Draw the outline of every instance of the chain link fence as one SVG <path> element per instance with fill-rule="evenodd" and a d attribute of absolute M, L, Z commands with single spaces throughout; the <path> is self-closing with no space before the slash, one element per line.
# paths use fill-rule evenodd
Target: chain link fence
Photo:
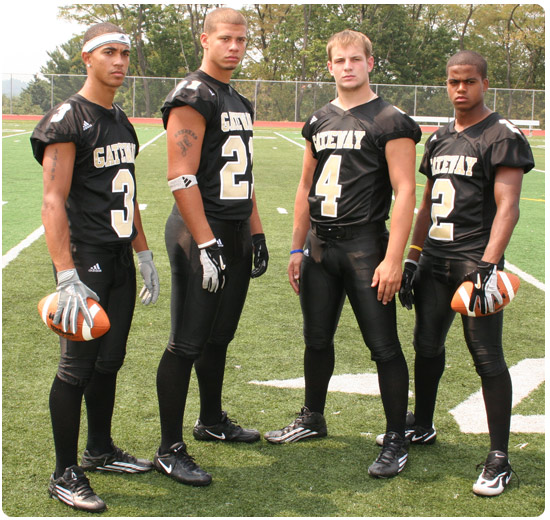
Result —
<path fill-rule="evenodd" d="M 334 98 L 336 94 L 335 83 L 325 82 L 243 80 L 232 80 L 232 85 L 253 103 L 257 121 L 279 121 L 303 122 L 312 113 Z M 82 87 L 86 75 L 28 75 L 2 74 L 2 114 L 26 114 L 41 115 L 58 103 L 66 99 Z M 448 99 L 445 86 L 422 86 L 379 84 L 371 84 L 378 95 L 412 116 L 421 117 L 453 117 L 453 108 Z M 182 78 L 127 77 L 123 86 L 119 89 L 115 100 L 130 117 L 161 117 L 160 109 L 168 93 Z M 541 90 L 523 90 L 490 88 L 485 97 L 486 105 L 508 119 L 538 121 L 538 128 L 545 129 L 545 92 Z"/>

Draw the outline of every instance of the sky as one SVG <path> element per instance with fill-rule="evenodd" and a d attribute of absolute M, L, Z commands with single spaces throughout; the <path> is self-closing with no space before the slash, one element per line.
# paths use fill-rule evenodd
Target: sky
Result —
<path fill-rule="evenodd" d="M 61 3 L 47 0 L 39 2 L 35 1 L 9 0 L 0 7 L 0 67 L 2 74 L 34 74 L 39 72 L 41 67 L 45 65 L 49 59 L 47 51 L 53 51 L 57 47 L 69 40 L 74 34 L 78 34 L 84 31 L 86 27 L 60 20 L 57 17 L 59 5 L 68 5 L 69 2 Z"/>

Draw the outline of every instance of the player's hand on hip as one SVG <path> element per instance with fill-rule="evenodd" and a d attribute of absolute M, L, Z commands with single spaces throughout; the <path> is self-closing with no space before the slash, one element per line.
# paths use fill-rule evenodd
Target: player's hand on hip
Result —
<path fill-rule="evenodd" d="M 268 250 L 266 245 L 265 234 L 261 233 L 252 235 L 253 251 L 254 256 L 253 260 L 254 268 L 251 273 L 251 278 L 256 278 L 260 276 L 266 272 L 268 264 L 269 259 L 269 255 Z"/>
<path fill-rule="evenodd" d="M 498 285 L 497 265 L 491 263 L 480 261 L 476 269 L 465 276 L 465 280 L 470 280 L 474 285 L 469 305 L 469 310 L 473 311 L 478 300 L 482 314 L 494 312 L 494 299 L 501 305 L 504 300 L 498 289 Z"/>
<path fill-rule="evenodd" d="M 159 295 L 160 289 L 159 279 L 157 271 L 153 261 L 153 253 L 149 250 L 145 250 L 143 251 L 137 252 L 138 266 L 144 282 L 144 286 L 139 294 L 140 299 L 144 305 L 153 304 L 157 301 Z"/>
<path fill-rule="evenodd" d="M 290 256 L 289 264 L 287 269 L 289 281 L 292 287 L 296 294 L 300 294 L 300 279 L 301 265 L 303 258 L 303 252 L 293 252 Z"/>
<path fill-rule="evenodd" d="M 402 275 L 400 265 L 391 262 L 385 259 L 376 267 L 372 280 L 371 287 L 378 287 L 377 299 L 385 305 L 393 300 L 395 293 L 400 289 Z"/>
<path fill-rule="evenodd" d="M 405 260 L 405 261 L 399 293 L 399 299 L 403 307 L 411 310 L 414 303 L 413 285 L 418 264 L 416 261 L 409 259 Z"/>
<path fill-rule="evenodd" d="M 200 260 L 203 270 L 203 275 L 202 288 L 211 292 L 216 292 L 219 290 L 223 289 L 225 282 L 225 274 L 226 264 L 223 252 L 223 245 L 221 241 L 214 239 L 213 243 L 200 248 Z"/>
<path fill-rule="evenodd" d="M 93 317 L 88 308 L 87 301 L 88 297 L 93 299 L 99 302 L 99 298 L 97 294 L 80 281 L 77 271 L 73 268 L 57 272 L 57 279 L 58 305 L 53 320 L 54 325 L 61 323 L 63 331 L 66 332 L 70 329 L 71 333 L 76 333 L 77 327 L 78 311 L 82 312 L 85 321 L 91 329 L 93 326 Z"/>

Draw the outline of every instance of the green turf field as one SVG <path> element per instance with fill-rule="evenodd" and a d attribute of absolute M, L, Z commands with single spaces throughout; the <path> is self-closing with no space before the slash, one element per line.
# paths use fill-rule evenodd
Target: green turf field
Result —
<path fill-rule="evenodd" d="M 453 411 L 481 388 L 462 336 L 459 320 L 454 323 L 447 341 L 446 371 L 441 382 L 435 421 L 439 439 L 433 447 L 411 447 L 407 468 L 392 480 L 373 480 L 366 472 L 379 450 L 373 439 L 385 426 L 379 394 L 330 392 L 326 410 L 329 438 L 284 446 L 272 446 L 264 441 L 251 445 L 226 445 L 196 442 L 190 434 L 198 413 L 197 381 L 192 380 L 184 423 L 185 441 L 199 464 L 213 475 L 213 484 L 206 488 L 186 487 L 154 472 L 140 475 L 90 474 L 92 486 L 110 507 L 103 516 L 127 517 L 132 516 L 293 516 L 297 517 L 344 516 L 529 517 L 543 514 L 545 506 L 545 479 L 544 434 L 526 432 L 522 416 L 535 420 L 545 413 L 544 386 L 536 377 L 541 361 L 545 355 L 544 312 L 544 277 L 545 153 L 544 138 L 531 138 L 537 169 L 524 177 L 520 221 L 507 252 L 507 262 L 534 278 L 534 284 L 524 280 L 516 300 L 506 309 L 505 346 L 509 366 L 520 374 L 513 382 L 520 400 L 512 412 L 520 425 L 510 438 L 510 458 L 519 480 L 514 477 L 509 490 L 494 499 L 477 497 L 470 491 L 488 451 L 487 433 L 462 433 Z M 269 272 L 252 282 L 239 330 L 228 353 L 223 405 L 241 425 L 265 431 L 288 425 L 303 404 L 303 390 L 250 383 L 302 377 L 303 346 L 299 302 L 288 284 L 286 272 L 292 227 L 293 199 L 300 175 L 303 142 L 297 129 L 258 129 L 254 141 L 256 193 L 270 252 Z M 48 498 L 47 482 L 55 464 L 48 408 L 48 395 L 58 361 L 57 339 L 42 323 L 35 308 L 39 298 L 54 290 L 52 270 L 43 236 L 21 251 L 3 270 L 2 429 L 2 508 L 8 516 L 87 516 Z M 161 137 L 144 148 L 137 159 L 138 200 L 147 206 L 141 214 L 161 280 L 161 296 L 155 306 L 137 305 L 125 364 L 120 373 L 113 429 L 114 440 L 122 448 L 138 456 L 152 458 L 160 439 L 155 383 L 157 365 L 165 347 L 169 331 L 170 274 L 164 243 L 164 223 L 174 201 L 166 183 L 165 137 Z M 32 156 L 28 139 L 35 122 L 3 121 L 2 151 L 3 256 L 40 227 L 41 169 Z M 350 308 L 345 306 L 336 339 L 336 374 L 375 374 L 375 367 L 363 342 Z M 398 306 L 399 333 L 412 374 L 414 356 L 412 346 L 413 314 Z M 136 125 L 142 147 L 163 131 L 161 125 Z M 83 413 L 81 447 L 85 445 L 86 423 Z M 425 179 L 417 174 L 419 201 Z M 520 379 L 528 382 L 527 390 L 518 388 Z M 418 162 L 424 150 L 421 143 L 417 148 Z"/>

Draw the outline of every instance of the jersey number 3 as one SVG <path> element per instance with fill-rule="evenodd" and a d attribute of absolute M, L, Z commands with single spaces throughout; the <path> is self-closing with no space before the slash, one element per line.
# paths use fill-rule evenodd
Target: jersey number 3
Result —
<path fill-rule="evenodd" d="M 131 172 L 127 169 L 120 169 L 112 181 L 112 193 L 124 193 L 124 209 L 116 210 L 111 210 L 111 226 L 120 238 L 126 238 L 131 236 L 133 230 L 134 210 L 135 184 Z"/>

